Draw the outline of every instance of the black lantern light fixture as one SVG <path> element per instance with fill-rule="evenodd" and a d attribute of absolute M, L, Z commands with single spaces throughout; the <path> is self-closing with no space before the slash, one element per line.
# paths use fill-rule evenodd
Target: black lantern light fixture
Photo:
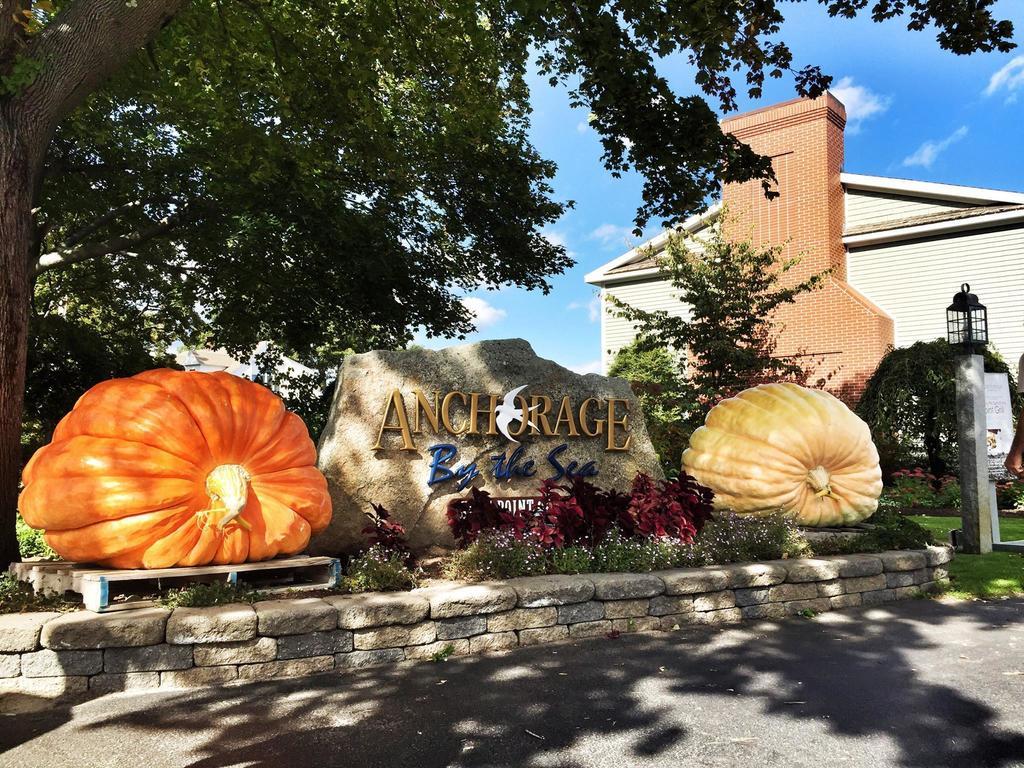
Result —
<path fill-rule="evenodd" d="M 978 297 L 970 291 L 970 284 L 963 283 L 959 292 L 953 297 L 953 302 L 947 309 L 947 340 L 952 345 L 963 347 L 964 351 L 971 352 L 975 347 L 987 344 L 988 340 L 987 312 L 985 306 L 979 302 Z"/>

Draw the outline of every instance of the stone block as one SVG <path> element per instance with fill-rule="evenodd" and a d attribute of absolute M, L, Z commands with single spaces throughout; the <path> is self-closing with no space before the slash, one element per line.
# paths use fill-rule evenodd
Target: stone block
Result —
<path fill-rule="evenodd" d="M 721 568 L 685 568 L 656 572 L 655 575 L 662 579 L 665 586 L 665 593 L 671 595 L 704 593 L 724 590 L 728 587 L 732 579 L 732 574 Z"/>
<path fill-rule="evenodd" d="M 469 639 L 470 649 L 471 654 L 483 653 L 495 651 L 502 651 L 517 647 L 519 642 L 515 631 L 503 631 L 474 636 Z"/>
<path fill-rule="evenodd" d="M 802 600 L 816 598 L 818 595 L 817 585 L 812 582 L 807 583 L 790 583 L 780 584 L 770 588 L 769 595 L 770 602 L 786 602 L 794 600 Z"/>
<path fill-rule="evenodd" d="M 400 662 L 405 659 L 405 651 L 402 647 L 364 651 L 356 651 L 335 655 L 335 665 L 337 669 L 352 669 Z"/>
<path fill-rule="evenodd" d="M 10 678 L 19 676 L 21 673 L 21 664 L 20 655 L 16 654 L 2 654 L 0 657 L 0 678 Z"/>
<path fill-rule="evenodd" d="M 946 564 L 953 559 L 953 551 L 951 547 L 943 545 L 929 545 L 922 551 L 926 559 L 927 565 L 932 567 Z"/>
<path fill-rule="evenodd" d="M 612 621 L 605 619 L 601 620 L 582 622 L 569 625 L 569 631 L 570 637 L 581 639 L 600 637 L 605 637 L 612 629 Z"/>
<path fill-rule="evenodd" d="M 693 598 L 693 607 L 696 612 L 705 612 L 732 608 L 736 605 L 735 594 L 732 590 L 722 590 L 722 591 L 704 594 L 695 595 Z"/>
<path fill-rule="evenodd" d="M 762 619 L 775 620 L 780 619 L 786 616 L 786 603 L 764 603 L 748 605 L 740 608 L 741 614 L 744 619 Z"/>
<path fill-rule="evenodd" d="M 933 580 L 933 568 L 928 567 L 911 572 L 915 584 L 921 584 Z"/>
<path fill-rule="evenodd" d="M 259 636 L 273 636 L 298 635 L 335 629 L 338 625 L 338 614 L 332 605 L 319 598 L 292 598 L 258 602 L 253 605 L 257 618 Z"/>
<path fill-rule="evenodd" d="M 885 572 L 902 571 L 911 571 L 926 567 L 927 561 L 924 552 L 919 551 L 909 550 L 907 551 L 891 551 L 879 553 L 877 556 L 882 562 Z"/>
<path fill-rule="evenodd" d="M 618 600 L 644 598 L 649 598 L 663 593 L 665 589 L 663 581 L 657 576 L 653 574 L 613 573 L 603 573 L 589 575 L 595 586 L 595 597 L 599 600 Z"/>
<path fill-rule="evenodd" d="M 557 608 L 552 606 L 539 608 L 517 608 L 513 610 L 487 616 L 487 631 L 491 633 L 548 626 L 556 624 L 558 616 Z"/>
<path fill-rule="evenodd" d="M 781 583 L 787 579 L 786 563 L 792 561 L 775 561 L 760 563 L 745 563 L 722 566 L 719 568 L 726 573 L 727 579 L 726 588 L 749 588 L 769 586 Z"/>
<path fill-rule="evenodd" d="M 197 666 L 212 666 L 229 665 L 270 661 L 276 659 L 278 648 L 276 639 L 259 637 L 251 640 L 225 643 L 197 644 L 194 648 L 194 661 Z"/>
<path fill-rule="evenodd" d="M 314 632 L 299 635 L 282 636 L 277 639 L 277 659 L 284 660 L 312 657 L 329 656 L 352 651 L 354 647 L 354 638 L 353 631 L 336 629 L 329 631 Z"/>
<path fill-rule="evenodd" d="M 622 633 L 649 631 L 656 631 L 661 629 L 661 618 L 657 616 L 642 616 L 611 620 L 612 630 Z"/>
<path fill-rule="evenodd" d="M 854 578 L 872 576 L 882 573 L 884 569 L 881 561 L 876 555 L 866 554 L 853 554 L 849 555 L 839 556 L 828 558 L 839 566 L 839 578 Z"/>
<path fill-rule="evenodd" d="M 632 600 L 614 600 L 605 602 L 605 617 L 609 619 L 615 619 L 648 616 L 651 601 L 647 599 L 634 599 Z"/>
<path fill-rule="evenodd" d="M 569 636 L 568 625 L 560 624 L 549 627 L 528 629 L 521 630 L 519 633 L 520 646 L 528 646 L 563 640 Z"/>
<path fill-rule="evenodd" d="M 165 627 L 170 613 L 167 609 L 154 607 L 97 614 L 87 611 L 81 611 L 64 614 L 45 623 L 40 633 L 40 643 L 43 647 L 55 650 L 82 649 L 94 649 L 156 645 L 164 642 Z"/>
<path fill-rule="evenodd" d="M 44 624 L 61 616 L 58 612 L 41 612 L 39 613 L 24 613 L 4 614 L 0 615 L 0 653 L 15 653 L 30 652 L 39 649 L 40 631 Z"/>
<path fill-rule="evenodd" d="M 411 660 L 432 660 L 436 657 L 440 660 L 460 656 L 467 656 L 470 652 L 470 642 L 468 638 L 440 641 L 419 646 L 410 646 L 405 649 L 405 658 Z"/>
<path fill-rule="evenodd" d="M 367 593 L 352 595 L 327 597 L 323 600 L 333 607 L 338 615 L 338 627 L 344 629 L 359 629 L 395 625 L 406 625 L 419 623 L 429 616 L 430 604 L 425 598 L 409 593 Z"/>
<path fill-rule="evenodd" d="M 433 642 L 436 638 L 436 625 L 432 620 L 413 625 L 399 625 L 387 626 L 374 629 L 354 630 L 354 649 L 359 650 L 374 650 L 388 648 L 396 648 L 415 645 L 422 645 Z"/>
<path fill-rule="evenodd" d="M 649 615 L 656 617 L 675 614 L 692 613 L 694 610 L 694 597 L 687 595 L 662 595 L 651 599 L 649 607 Z"/>
<path fill-rule="evenodd" d="M 817 592 L 820 597 L 831 597 L 845 594 L 845 587 L 842 579 L 836 579 L 829 581 L 817 582 Z"/>
<path fill-rule="evenodd" d="M 21 674 L 26 677 L 52 677 L 90 675 L 103 671 L 103 650 L 66 650 L 56 651 L 45 649 L 36 652 L 23 654 L 21 658 Z"/>
<path fill-rule="evenodd" d="M 862 600 L 862 604 L 866 606 L 885 603 L 895 600 L 895 594 L 893 589 L 882 589 L 872 590 L 861 593 Z"/>
<path fill-rule="evenodd" d="M 438 640 L 450 640 L 470 637 L 476 635 L 486 633 L 489 619 L 485 616 L 469 616 L 450 619 L 443 619 L 436 622 Z"/>
<path fill-rule="evenodd" d="M 843 580 L 843 586 L 847 593 L 871 591 L 886 588 L 887 580 L 883 572 L 872 576 L 849 578 Z"/>
<path fill-rule="evenodd" d="M 604 603 L 597 601 L 589 601 L 589 602 L 565 605 L 557 607 L 558 624 L 569 624 L 573 623 L 594 621 L 604 618 Z"/>
<path fill-rule="evenodd" d="M 785 608 L 787 615 L 797 615 L 809 611 L 816 614 L 826 612 L 831 609 L 830 599 L 825 597 L 811 599 L 790 601 L 782 604 Z"/>
<path fill-rule="evenodd" d="M 173 644 L 193 644 L 246 641 L 257 637 L 257 619 L 255 610 L 250 605 L 238 603 L 205 607 L 176 607 L 167 621 L 167 642 Z"/>
<path fill-rule="evenodd" d="M 471 585 L 443 586 L 429 588 L 415 592 L 429 601 L 431 618 L 437 619 L 496 613 L 514 608 L 518 599 L 516 591 L 512 587 L 498 583 L 480 583 Z"/>
<path fill-rule="evenodd" d="M 193 666 L 193 650 L 191 646 L 177 646 L 165 644 L 151 646 L 128 648 L 113 648 L 104 650 L 103 672 L 120 674 L 155 671 L 165 671 L 183 669 Z"/>
<path fill-rule="evenodd" d="M 143 690 L 157 688 L 160 684 L 160 673 L 156 671 L 143 671 L 127 673 L 104 673 L 95 675 L 89 678 L 88 686 L 90 691 L 99 694 L 106 694 L 119 692 Z"/>
<path fill-rule="evenodd" d="M 832 609 L 837 609 L 862 606 L 862 600 L 861 593 L 856 592 L 836 596 L 829 598 L 830 605 Z"/>
<path fill-rule="evenodd" d="M 0 678 L 0 714 L 9 714 L 42 711 L 52 709 L 53 701 L 69 701 L 82 698 L 87 694 L 89 677 L 83 676 L 29 678 L 24 676 L 13 678 Z"/>
<path fill-rule="evenodd" d="M 924 594 L 935 594 L 941 591 L 941 587 L 940 583 L 932 581 L 921 583 L 919 586 L 920 591 Z"/>
<path fill-rule="evenodd" d="M 915 576 L 916 572 L 900 571 L 895 572 L 886 572 L 886 588 L 899 588 L 912 586 L 916 583 Z"/>
<path fill-rule="evenodd" d="M 735 599 L 737 607 L 744 607 L 766 603 L 770 601 L 770 587 L 759 587 L 757 588 L 745 588 L 735 590 Z"/>
<path fill-rule="evenodd" d="M 204 666 L 183 670 L 160 672 L 160 688 L 196 688 L 226 683 L 236 680 L 238 676 L 237 666 L 232 665 L 227 666 Z"/>
<path fill-rule="evenodd" d="M 532 608 L 556 606 L 589 601 L 594 597 L 595 587 L 591 578 L 577 575 L 553 575 L 551 576 L 527 577 L 508 580 L 507 584 L 514 589 L 517 595 L 517 605 L 521 608 Z"/>
<path fill-rule="evenodd" d="M 238 680 L 261 680 L 284 677 L 296 677 L 333 671 L 335 664 L 333 655 L 305 658 L 299 658 L 241 665 L 238 668 Z"/>
<path fill-rule="evenodd" d="M 798 583 L 830 580 L 840 578 L 840 564 L 836 561 L 825 559 L 809 559 L 796 559 L 786 561 L 787 581 L 791 583 Z"/>
<path fill-rule="evenodd" d="M 949 573 L 947 568 L 941 567 L 936 567 L 932 569 L 931 576 L 931 581 L 941 582 L 949 580 Z"/>
<path fill-rule="evenodd" d="M 700 624 L 727 624 L 736 623 L 742 621 L 743 616 L 740 608 L 727 608 L 719 610 L 713 610 L 694 613 L 692 622 Z"/>

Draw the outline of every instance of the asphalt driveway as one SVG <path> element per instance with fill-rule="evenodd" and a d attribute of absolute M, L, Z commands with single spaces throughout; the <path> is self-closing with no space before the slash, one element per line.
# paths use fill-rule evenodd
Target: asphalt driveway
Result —
<path fill-rule="evenodd" d="M 1024 601 L 950 602 L 920 600 L 728 629 L 694 628 L 675 633 L 633 635 L 517 650 L 506 655 L 476 657 L 197 691 L 117 695 L 41 713 L 0 717 L 0 765 L 23 768 L 272 766 L 276 768 L 484 766 L 814 766 L 1024 766 Z"/>

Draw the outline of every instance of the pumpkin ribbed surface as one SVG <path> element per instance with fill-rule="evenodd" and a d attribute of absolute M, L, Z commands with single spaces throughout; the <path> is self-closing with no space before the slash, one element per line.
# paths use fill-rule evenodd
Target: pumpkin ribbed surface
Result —
<path fill-rule="evenodd" d="M 789 383 L 776 383 L 756 386 L 716 405 L 708 414 L 704 425 L 694 432 L 682 460 L 686 471 L 715 492 L 715 507 L 743 514 L 763 515 L 782 511 L 804 526 L 832 526 L 853 524 L 874 514 L 882 488 L 879 458 L 867 425 L 839 400 L 828 393 Z"/>
<path fill-rule="evenodd" d="M 122 568 L 154 568 L 257 561 L 303 551 L 312 535 L 326 528 L 332 514 L 325 478 L 316 467 L 316 449 L 301 418 L 286 410 L 281 399 L 263 386 L 229 374 L 153 370 L 130 378 L 105 381 L 86 392 L 55 429 L 52 442 L 37 451 L 24 469 L 19 508 L 29 526 L 45 530 L 45 540 L 66 560 L 97 563 Z"/>

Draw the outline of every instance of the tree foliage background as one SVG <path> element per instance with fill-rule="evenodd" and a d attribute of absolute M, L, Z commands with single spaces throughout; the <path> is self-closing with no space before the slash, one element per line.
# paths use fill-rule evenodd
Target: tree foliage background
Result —
<path fill-rule="evenodd" d="M 871 427 L 874 440 L 879 449 L 885 475 L 899 468 L 922 465 L 937 478 L 957 470 L 959 458 L 957 443 L 956 404 L 956 352 L 943 338 L 928 342 L 917 342 L 907 347 L 892 349 L 884 358 L 868 382 L 856 411 Z M 1008 373 L 1014 414 L 1020 414 L 1024 398 L 1018 393 L 1014 373 L 995 349 L 984 350 L 984 367 L 986 372 Z"/>

